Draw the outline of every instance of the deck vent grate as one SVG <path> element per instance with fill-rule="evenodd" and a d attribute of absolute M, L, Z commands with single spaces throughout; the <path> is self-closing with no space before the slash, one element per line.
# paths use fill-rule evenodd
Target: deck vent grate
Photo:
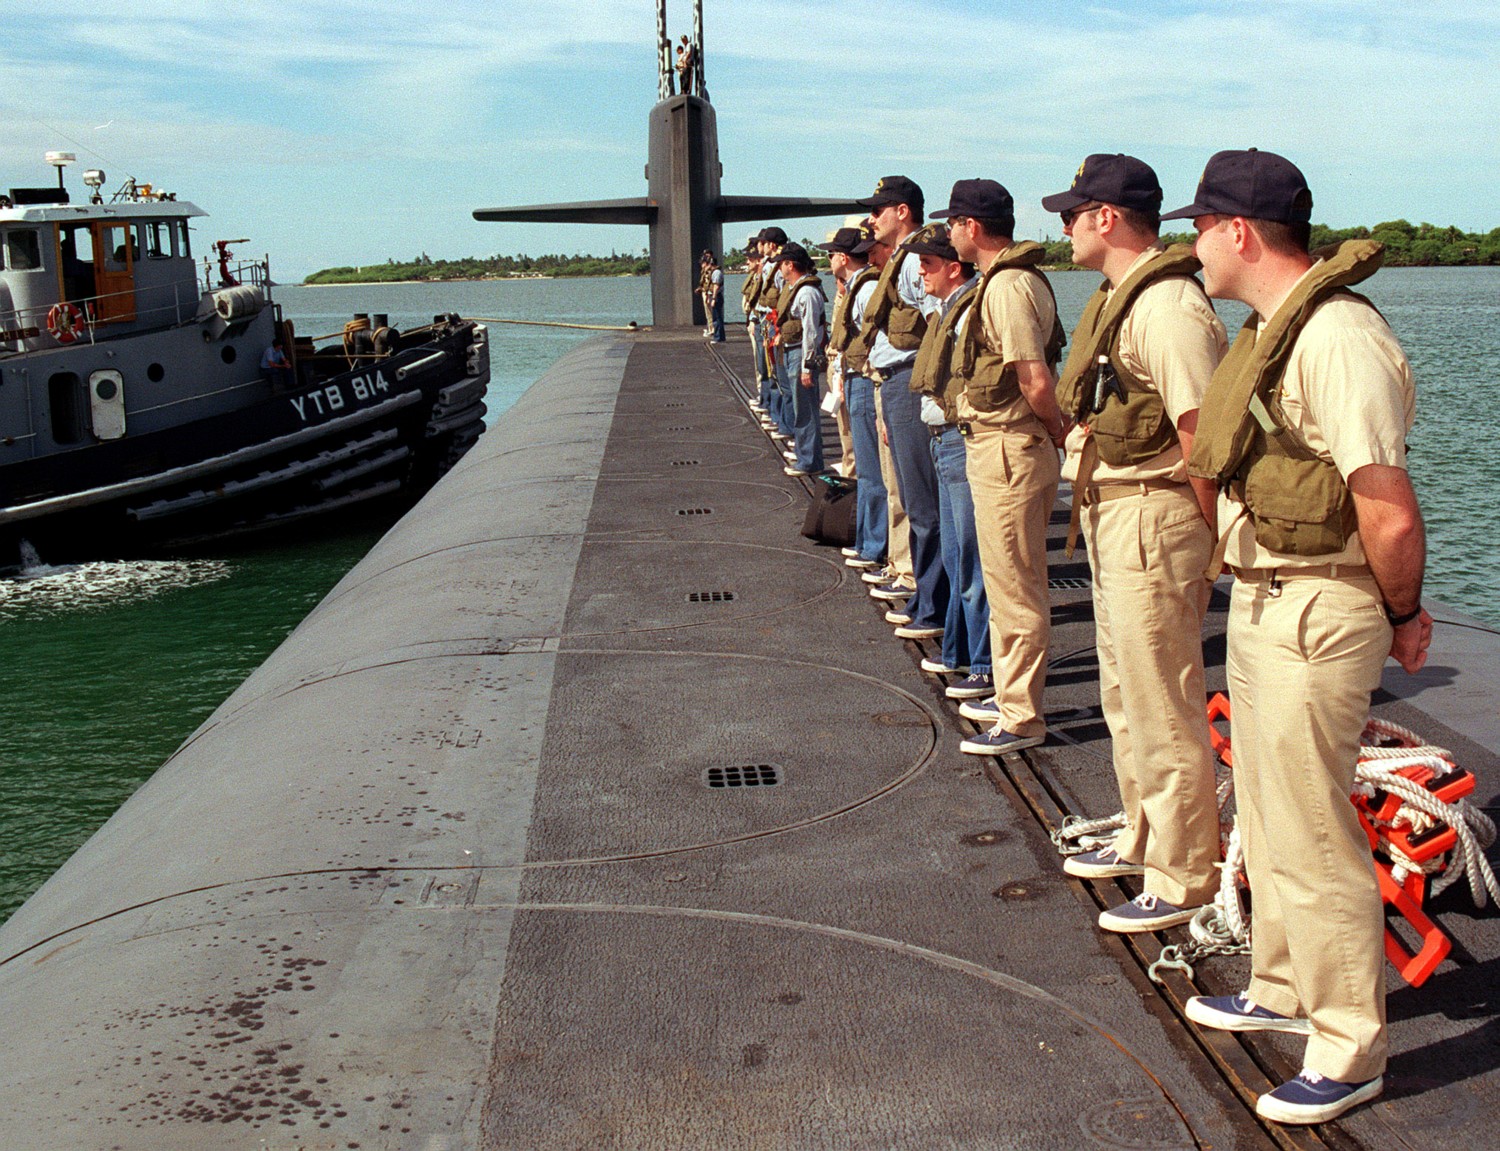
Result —
<path fill-rule="evenodd" d="M 1048 586 L 1050 590 L 1091 590 L 1091 584 L 1089 580 L 1069 577 L 1049 579 Z"/>
<path fill-rule="evenodd" d="M 722 767 L 711 767 L 705 771 L 703 779 L 706 786 L 713 789 L 770 787 L 781 783 L 780 768 L 771 764 L 753 764 Z"/>
<path fill-rule="evenodd" d="M 677 401 L 663 403 L 663 407 L 669 409 L 685 408 L 687 406 L 686 402 Z"/>
<path fill-rule="evenodd" d="M 694 430 L 693 425 L 673 425 L 675 426 L 670 426 L 665 430 L 676 432 L 689 431 Z"/>
<path fill-rule="evenodd" d="M 679 467 L 696 466 L 700 464 L 700 460 L 690 459 L 678 460 L 672 461 L 670 466 L 675 468 Z"/>
<path fill-rule="evenodd" d="M 731 602 L 737 599 L 736 593 L 729 591 L 696 591 L 689 593 L 686 597 L 686 602 L 693 603 L 712 603 Z"/>
<path fill-rule="evenodd" d="M 699 508 L 681 508 L 676 510 L 676 514 L 680 516 L 705 516 L 713 514 L 712 508 Z"/>

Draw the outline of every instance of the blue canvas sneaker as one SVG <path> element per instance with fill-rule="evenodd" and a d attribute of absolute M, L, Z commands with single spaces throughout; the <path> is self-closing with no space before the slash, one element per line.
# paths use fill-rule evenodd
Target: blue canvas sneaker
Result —
<path fill-rule="evenodd" d="M 1189 1019 L 1201 1025 L 1229 1031 L 1280 1031 L 1295 1034 L 1311 1034 L 1313 1029 L 1310 1020 L 1285 1016 L 1258 1005 L 1242 992 L 1231 996 L 1193 997 L 1187 1000 L 1184 1010 Z"/>
<path fill-rule="evenodd" d="M 1256 1107 L 1257 1114 L 1270 1121 L 1286 1124 L 1313 1124 L 1331 1121 L 1352 1108 L 1380 1096 L 1383 1089 L 1383 1078 L 1379 1076 L 1361 1083 L 1347 1083 L 1326 1078 L 1316 1072 L 1304 1068 L 1297 1076 L 1274 1090 L 1259 1097 Z"/>
<path fill-rule="evenodd" d="M 872 598 L 895 602 L 904 602 L 912 596 L 914 590 L 894 583 L 875 587 L 868 592 Z"/>
<path fill-rule="evenodd" d="M 992 676 L 987 673 L 972 673 L 945 687 L 946 698 L 959 699 L 980 699 L 993 696 L 995 690 Z"/>
<path fill-rule="evenodd" d="M 1063 865 L 1064 872 L 1076 877 L 1098 879 L 1132 875 L 1144 875 L 1144 866 L 1128 862 L 1110 845 L 1091 851 L 1067 857 Z"/>
<path fill-rule="evenodd" d="M 1171 904 L 1150 893 L 1143 893 L 1123 905 L 1100 913 L 1098 921 L 1101 928 L 1118 933 L 1131 933 L 1161 930 L 1188 922 L 1197 913 L 1198 907 L 1181 908 Z"/>
<path fill-rule="evenodd" d="M 970 700 L 963 701 L 959 706 L 959 715 L 981 724 L 998 724 L 1000 716 L 1000 711 L 997 699 L 992 697 L 978 701 Z"/>
<path fill-rule="evenodd" d="M 939 659 L 924 657 L 921 661 L 920 666 L 922 671 L 942 675 L 956 674 L 961 675 L 966 674 L 968 670 L 966 667 L 950 667 Z M 887 613 L 887 618 L 890 619 L 890 613 Z"/>
<path fill-rule="evenodd" d="M 944 630 L 942 626 L 928 625 L 916 625 L 909 623 L 895 627 L 894 633 L 896 637 L 906 639 L 934 639 L 942 637 Z"/>
<path fill-rule="evenodd" d="M 984 755 L 1002 755 L 1038 746 L 1044 742 L 1044 736 L 1036 736 L 1026 737 L 1005 731 L 998 725 L 991 731 L 964 739 L 960 745 L 960 750 L 965 753 Z"/>

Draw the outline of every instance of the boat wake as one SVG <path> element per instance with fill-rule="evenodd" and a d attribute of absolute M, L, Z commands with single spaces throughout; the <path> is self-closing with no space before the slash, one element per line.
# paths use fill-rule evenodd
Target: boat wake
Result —
<path fill-rule="evenodd" d="M 173 590 L 203 585 L 227 578 L 234 571 L 231 564 L 218 560 L 156 560 L 104 561 L 57 566 L 45 564 L 27 544 L 22 544 L 22 567 L 0 577 L 0 620 L 112 608 L 156 597 Z"/>

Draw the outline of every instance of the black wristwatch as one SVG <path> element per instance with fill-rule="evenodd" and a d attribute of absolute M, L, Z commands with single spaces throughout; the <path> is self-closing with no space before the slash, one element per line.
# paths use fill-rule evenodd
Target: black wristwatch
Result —
<path fill-rule="evenodd" d="M 1420 602 L 1417 607 L 1405 613 L 1397 614 L 1393 613 L 1388 604 L 1384 609 L 1390 624 L 1394 627 L 1399 627 L 1418 617 L 1422 610 Z"/>

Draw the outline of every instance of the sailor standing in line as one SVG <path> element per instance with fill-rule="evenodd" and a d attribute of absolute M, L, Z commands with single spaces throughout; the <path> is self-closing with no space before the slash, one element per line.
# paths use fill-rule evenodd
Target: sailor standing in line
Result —
<path fill-rule="evenodd" d="M 725 342 L 724 319 L 724 276 L 717 259 L 711 250 L 704 250 L 703 257 L 706 267 L 706 284 L 705 303 L 709 321 L 708 338 L 713 342 Z"/>
<path fill-rule="evenodd" d="M 706 250 L 700 254 L 698 285 L 696 291 L 701 300 L 705 318 L 705 325 L 702 333 L 705 339 L 711 338 L 712 330 L 712 324 L 710 294 L 710 267 L 711 253 Z"/>
<path fill-rule="evenodd" d="M 762 258 L 759 248 L 757 235 L 750 236 L 745 246 L 746 277 L 742 290 L 742 308 L 746 321 L 746 328 L 751 344 L 757 393 L 750 405 L 765 422 L 767 417 L 764 399 L 764 384 L 766 373 L 764 353 L 760 340 L 759 326 L 755 314 L 756 304 L 760 293 Z"/>
<path fill-rule="evenodd" d="M 1277 1030 L 1309 1034 L 1302 1073 L 1258 1099 L 1257 1114 L 1280 1123 L 1323 1123 L 1380 1094 L 1389 1043 L 1385 1024 L 1382 902 L 1367 841 L 1349 801 L 1361 733 L 1388 654 L 1411 673 L 1424 664 L 1432 623 L 1420 602 L 1425 556 L 1424 525 L 1406 468 L 1405 439 L 1413 423 L 1415 399 L 1409 364 L 1395 336 L 1373 305 L 1347 289 L 1379 268 L 1382 248 L 1374 241 L 1348 241 L 1315 257 L 1307 252 L 1312 197 L 1302 173 L 1282 156 L 1253 150 L 1217 152 L 1204 170 L 1193 203 L 1163 219 L 1193 219 L 1208 295 L 1245 302 L 1254 310 L 1214 377 L 1205 399 L 1188 469 L 1220 485 L 1218 512 L 1222 555 L 1236 577 L 1231 599 L 1226 667 L 1231 698 L 1236 799 L 1254 910 L 1251 981 L 1244 994 L 1189 999 L 1186 1014 L 1199 1024 L 1233 1030 Z"/>
<path fill-rule="evenodd" d="M 912 565 L 909 528 L 898 479 L 886 432 L 880 388 L 868 367 L 868 349 L 857 338 L 864 324 L 862 318 L 843 354 L 845 366 L 871 380 L 879 467 L 887 504 L 886 567 L 863 571 L 860 579 L 868 585 L 871 597 L 889 604 L 884 618 L 891 624 L 907 624 L 911 619 L 904 609 L 916 586 Z M 869 250 L 870 264 L 878 277 L 891 258 L 892 247 L 874 239 Z M 940 661 L 923 659 L 923 670 L 943 671 Z M 873 231 L 867 219 L 860 227 L 873 238 Z"/>
<path fill-rule="evenodd" d="M 776 433 L 784 440 L 791 441 L 790 411 L 785 409 L 780 381 L 780 354 L 775 345 L 774 317 L 779 307 L 783 280 L 775 257 L 788 238 L 781 228 L 772 226 L 760 232 L 759 244 L 763 257 L 760 294 L 756 303 L 761 342 L 765 352 L 767 377 L 762 386 L 762 401 L 770 416 Z"/>
<path fill-rule="evenodd" d="M 1012 195 L 993 179 L 968 179 L 955 182 L 947 209 L 932 214 L 947 220 L 954 249 L 984 272 L 953 365 L 965 385 L 956 405 L 961 428 L 967 426 L 967 471 L 974 499 L 984 582 L 989 602 L 995 699 L 961 704 L 960 713 L 993 728 L 960 744 L 970 754 L 1001 754 L 1039 745 L 1046 738 L 1042 703 L 1050 625 L 1046 532 L 1059 481 L 1059 454 L 1067 428 L 1056 401 L 1053 371 L 1065 341 L 1050 284 L 1037 268 L 1046 252 L 1039 243 L 1013 241 L 1014 213 Z"/>
<path fill-rule="evenodd" d="M 847 364 L 843 354 L 860 326 L 879 273 L 868 261 L 868 252 L 875 242 L 868 227 L 845 227 L 837 230 L 831 240 L 819 247 L 829 254 L 830 269 L 843 287 L 836 300 L 829 335 L 830 375 L 837 356 L 845 395 L 858 484 L 856 496 L 856 532 L 853 548 L 845 549 L 847 566 L 867 570 L 879 568 L 884 559 L 887 541 L 887 495 L 879 464 L 873 382 Z"/>
<path fill-rule="evenodd" d="M 1225 331 L 1194 274 L 1200 265 L 1186 244 L 1165 250 L 1158 237 L 1162 192 L 1154 170 L 1134 156 L 1095 154 L 1083 161 L 1068 190 L 1041 200 L 1046 211 L 1060 213 L 1077 263 L 1105 275 L 1075 329 L 1058 389 L 1059 407 L 1075 424 L 1068 437 L 1063 473 L 1074 485 L 1068 552 L 1082 526 L 1090 557 L 1102 709 L 1113 743 L 1113 761 L 1128 824 L 1111 845 L 1066 860 L 1065 872 L 1091 878 L 1144 873 L 1143 894 L 1099 916 L 1102 928 L 1123 932 L 1159 930 L 1185 922 L 1218 891 L 1220 846 L 1215 777 L 1204 703 L 1206 692 L 1201 630 L 1212 586 L 1203 576 L 1213 548 L 1214 493 L 1209 481 L 1189 479 L 1185 463 L 1207 383 L 1228 346 Z"/>
<path fill-rule="evenodd" d="M 952 246 L 946 225 L 932 223 L 909 242 L 908 249 L 918 257 L 925 291 L 943 303 L 924 335 L 910 386 L 921 395 L 921 417 L 929 435 L 929 446 L 939 485 L 941 554 L 951 591 L 940 650 L 942 664 L 963 676 L 945 687 L 948 699 L 979 699 L 993 694 L 989 611 L 978 550 L 975 510 L 967 474 L 965 439 L 957 424 L 956 399 L 952 389 L 952 360 L 959 326 L 968 318 L 973 290 L 978 283 L 974 265 L 960 260 Z"/>
<path fill-rule="evenodd" d="M 915 586 L 901 613 L 909 617 L 896 633 L 905 638 L 933 638 L 941 635 L 949 597 L 948 580 L 942 564 L 937 479 L 928 444 L 929 436 L 920 417 L 920 399 L 908 386 L 921 338 L 940 303 L 923 291 L 918 261 L 904 245 L 921 227 L 925 200 L 919 185 L 902 175 L 881 178 L 873 196 L 856 202 L 871 210 L 870 222 L 876 239 L 892 248 L 892 256 L 882 272 L 861 328 L 850 349 L 850 354 L 863 355 L 880 390 L 885 429 L 907 518 Z M 893 585 L 885 589 L 885 595 L 896 596 L 905 590 Z"/>
<path fill-rule="evenodd" d="M 824 294 L 810 254 L 798 243 L 784 243 L 777 258 L 781 275 L 787 286 L 781 290 L 778 314 L 779 359 L 784 379 L 791 384 L 783 403 L 790 403 L 795 459 L 783 470 L 789 475 L 800 476 L 824 471 L 819 400 L 819 394 L 827 337 Z"/>

